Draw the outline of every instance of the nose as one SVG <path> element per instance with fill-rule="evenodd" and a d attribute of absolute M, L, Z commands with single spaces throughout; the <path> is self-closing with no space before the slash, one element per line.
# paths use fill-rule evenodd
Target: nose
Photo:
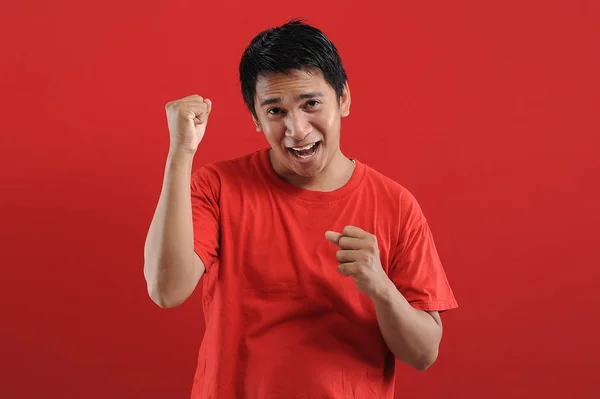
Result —
<path fill-rule="evenodd" d="M 296 141 L 302 141 L 312 130 L 312 126 L 309 122 L 307 117 L 301 112 L 297 112 L 295 113 L 291 112 L 287 114 L 286 123 L 286 136 L 293 138 Z"/>

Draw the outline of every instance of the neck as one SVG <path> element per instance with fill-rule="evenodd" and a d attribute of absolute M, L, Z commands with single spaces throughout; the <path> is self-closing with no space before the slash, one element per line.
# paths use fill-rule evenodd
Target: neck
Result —
<path fill-rule="evenodd" d="M 323 170 L 315 176 L 307 177 L 298 175 L 292 172 L 281 174 L 274 168 L 276 172 L 282 179 L 295 186 L 309 190 L 327 192 L 336 190 L 345 185 L 350 179 L 354 171 L 355 163 L 344 155 L 341 151 L 337 151 L 335 155 Z M 273 165 L 272 151 L 269 152 L 271 165 Z"/>

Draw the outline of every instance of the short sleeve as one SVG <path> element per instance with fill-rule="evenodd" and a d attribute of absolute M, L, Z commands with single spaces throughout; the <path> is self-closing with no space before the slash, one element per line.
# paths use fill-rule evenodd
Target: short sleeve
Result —
<path fill-rule="evenodd" d="M 201 260 L 207 270 L 211 267 L 218 258 L 219 254 L 220 230 L 220 214 L 219 205 L 220 181 L 218 173 L 210 166 L 203 166 L 192 174 L 191 185 L 191 195 L 192 213 L 194 237 L 194 250 Z"/>
<path fill-rule="evenodd" d="M 448 281 L 446 274 L 437 251 L 431 230 L 416 201 L 412 195 L 406 194 L 403 209 L 406 214 L 402 218 L 403 222 L 400 230 L 399 241 L 392 259 L 392 263 L 389 273 L 390 278 L 398 289 L 412 306 L 420 310 L 429 311 L 445 311 L 457 307 L 458 305 Z"/>

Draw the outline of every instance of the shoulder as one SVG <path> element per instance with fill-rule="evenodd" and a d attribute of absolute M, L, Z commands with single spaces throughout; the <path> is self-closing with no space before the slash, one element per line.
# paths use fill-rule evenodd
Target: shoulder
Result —
<path fill-rule="evenodd" d="M 425 220 L 421 207 L 417 199 L 411 190 L 404 185 L 370 166 L 365 165 L 366 169 L 365 178 L 365 183 L 376 198 L 378 203 L 384 203 L 389 204 L 391 212 L 399 216 L 402 224 L 417 224 Z"/>
<path fill-rule="evenodd" d="M 365 178 L 365 183 L 371 186 L 378 191 L 379 196 L 387 197 L 391 200 L 405 205 L 409 205 L 418 202 L 411 191 L 407 187 L 372 167 L 368 165 L 365 165 L 366 169 Z"/>
<path fill-rule="evenodd" d="M 238 182 L 247 180 L 252 174 L 255 169 L 256 163 L 258 161 L 259 151 L 256 151 L 237 157 L 229 159 L 210 162 L 203 165 L 194 170 L 191 176 L 191 182 L 192 186 L 196 185 L 215 187 L 219 187 L 225 184 Z"/>

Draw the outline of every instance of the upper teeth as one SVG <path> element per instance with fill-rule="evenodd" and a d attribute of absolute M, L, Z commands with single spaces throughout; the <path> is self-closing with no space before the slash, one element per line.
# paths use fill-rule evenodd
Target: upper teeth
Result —
<path fill-rule="evenodd" d="M 311 148 L 316 145 L 316 141 L 315 143 L 313 143 L 303 147 L 293 147 L 293 149 L 298 151 L 307 150 Z"/>

